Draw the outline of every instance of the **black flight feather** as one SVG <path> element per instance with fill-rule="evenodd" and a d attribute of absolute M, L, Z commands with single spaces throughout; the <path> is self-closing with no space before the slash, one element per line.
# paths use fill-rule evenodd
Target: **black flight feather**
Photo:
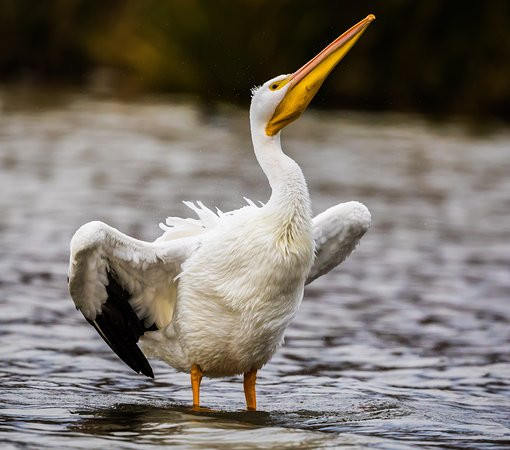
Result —
<path fill-rule="evenodd" d="M 108 271 L 108 279 L 109 283 L 106 289 L 108 296 L 106 303 L 102 307 L 101 314 L 97 315 L 95 321 L 87 320 L 98 332 L 103 339 L 118 356 L 124 362 L 137 373 L 141 373 L 154 379 L 154 375 L 151 367 L 145 356 L 137 345 L 139 338 L 143 335 L 145 331 L 154 331 L 158 329 L 154 323 L 151 327 L 146 328 L 142 320 L 140 320 L 129 303 L 131 296 L 118 282 L 113 271 Z"/>

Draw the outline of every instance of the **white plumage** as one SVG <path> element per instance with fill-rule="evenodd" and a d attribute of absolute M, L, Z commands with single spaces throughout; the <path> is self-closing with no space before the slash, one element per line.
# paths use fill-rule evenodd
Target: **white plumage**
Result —
<path fill-rule="evenodd" d="M 129 302 L 139 317 L 149 326 L 155 323 L 160 330 L 146 333 L 141 342 L 146 354 L 166 361 L 178 370 L 189 371 L 191 366 L 188 354 L 196 354 L 200 341 L 217 349 L 218 367 L 207 371 L 205 363 L 203 368 L 207 375 L 222 376 L 247 372 L 243 346 L 236 344 L 237 362 L 231 365 L 223 355 L 225 344 L 238 343 L 246 336 L 249 356 L 253 347 L 250 329 L 264 328 L 267 316 L 277 323 L 276 330 L 271 330 L 271 346 L 264 339 L 261 346 L 268 349 L 257 365 L 261 367 L 272 356 L 283 336 L 283 331 L 296 311 L 302 296 L 302 287 L 341 263 L 353 250 L 370 225 L 370 212 L 359 202 L 348 202 L 332 207 L 313 219 L 312 232 L 315 244 L 316 257 L 309 271 L 311 247 L 304 249 L 301 265 L 295 256 L 286 256 L 285 251 L 271 254 L 272 243 L 264 233 L 264 217 L 259 208 L 252 203 L 236 211 L 216 214 L 200 203 L 196 205 L 186 202 L 198 215 L 198 219 L 167 218 L 167 231 L 153 243 L 134 239 L 103 223 L 96 221 L 85 224 L 75 234 L 71 242 L 70 291 L 76 305 L 87 319 L 94 320 L 106 300 L 107 270 L 114 270 L 123 286 L 133 296 Z M 291 299 L 287 302 L 279 298 L 277 304 L 271 303 L 271 299 L 280 294 L 270 290 L 283 286 L 288 286 L 291 281 L 301 287 L 297 292 L 291 292 Z M 223 268 L 229 277 L 219 282 L 213 270 Z M 293 273 L 307 272 L 306 280 L 291 280 Z M 250 315 L 240 322 L 249 329 L 239 328 L 239 315 L 248 310 Z M 221 286 L 225 302 L 218 295 L 215 283 Z M 189 336 L 191 342 L 180 344 L 179 337 Z M 265 252 L 258 241 L 269 243 L 269 248 Z M 183 321 L 189 320 L 195 330 L 190 330 Z M 176 322 L 171 322 L 177 305 Z M 242 335 L 236 337 L 234 330 Z M 221 334 L 221 344 L 217 334 Z M 182 346 L 190 350 L 184 352 Z"/>
<path fill-rule="evenodd" d="M 294 74 L 276 77 L 254 91 L 250 111 L 251 132 L 256 157 L 271 185 L 272 193 L 267 203 L 259 206 L 246 199 L 248 205 L 231 212 L 212 211 L 200 203 L 184 202 L 197 215 L 197 219 L 169 217 L 163 225 L 164 234 L 154 242 L 145 242 L 132 238 L 101 222 L 91 222 L 81 227 L 72 238 L 69 277 L 70 293 L 77 307 L 116 353 L 134 370 L 153 377 L 152 370 L 137 346 L 138 339 L 145 355 L 163 360 L 179 371 L 189 372 L 194 367 L 207 376 L 216 377 L 250 373 L 259 369 L 270 359 L 283 341 L 285 329 L 295 315 L 302 300 L 304 285 L 335 267 L 349 255 L 370 225 L 370 215 L 366 207 L 356 202 L 340 204 L 312 219 L 309 193 L 299 165 L 281 151 L 279 130 L 300 115 L 302 104 L 288 111 L 282 107 L 304 79 L 322 60 L 310 69 L 309 65 Z"/>

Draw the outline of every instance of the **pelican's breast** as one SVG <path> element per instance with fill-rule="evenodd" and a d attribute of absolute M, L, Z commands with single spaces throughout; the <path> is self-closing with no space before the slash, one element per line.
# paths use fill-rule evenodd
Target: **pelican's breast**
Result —
<path fill-rule="evenodd" d="M 178 298 L 174 324 L 180 342 L 191 362 L 199 364 L 206 373 L 220 375 L 239 373 L 264 364 L 272 355 L 283 339 L 283 332 L 297 311 L 302 298 L 304 281 L 313 260 L 313 242 L 310 228 L 304 220 L 302 227 L 283 224 L 261 209 L 258 213 L 231 219 L 204 240 L 200 249 L 185 265 L 179 280 Z"/>

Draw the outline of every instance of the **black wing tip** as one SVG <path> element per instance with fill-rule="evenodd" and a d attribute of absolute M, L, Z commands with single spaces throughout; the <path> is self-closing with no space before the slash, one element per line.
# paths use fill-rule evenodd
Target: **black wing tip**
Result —
<path fill-rule="evenodd" d="M 154 379 L 154 374 L 151 366 L 143 353 L 135 342 L 126 343 L 119 340 L 117 335 L 109 328 L 100 326 L 97 321 L 103 322 L 101 315 L 97 315 L 95 322 L 89 319 L 86 319 L 96 330 L 103 340 L 120 359 L 137 374 L 142 374 L 150 378 Z"/>
<path fill-rule="evenodd" d="M 148 369 L 144 369 L 141 373 L 146 376 L 152 379 L 155 379 L 154 374 L 151 366 L 149 365 Z"/>
<path fill-rule="evenodd" d="M 155 324 L 150 327 L 146 327 L 136 314 L 129 303 L 131 294 L 124 289 L 117 280 L 115 272 L 108 271 L 108 277 L 109 283 L 106 287 L 108 297 L 106 302 L 102 307 L 101 313 L 96 316 L 95 320 L 86 319 L 98 332 L 102 338 L 121 360 L 135 372 L 154 379 L 154 373 L 147 359 L 137 344 L 140 337 L 147 331 L 152 331 L 157 330 Z"/>

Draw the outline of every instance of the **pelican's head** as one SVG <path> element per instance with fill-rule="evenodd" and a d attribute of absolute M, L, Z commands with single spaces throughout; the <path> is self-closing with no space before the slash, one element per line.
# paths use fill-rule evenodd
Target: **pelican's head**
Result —
<path fill-rule="evenodd" d="M 258 88 L 253 90 L 250 112 L 251 119 L 255 124 L 264 126 L 266 135 L 271 136 L 275 135 L 283 128 L 301 115 L 317 92 L 325 79 L 333 69 L 352 47 L 370 23 L 375 20 L 375 16 L 371 14 L 341 35 L 316 56 L 297 71 L 289 75 L 281 75 L 268 81 Z"/>

